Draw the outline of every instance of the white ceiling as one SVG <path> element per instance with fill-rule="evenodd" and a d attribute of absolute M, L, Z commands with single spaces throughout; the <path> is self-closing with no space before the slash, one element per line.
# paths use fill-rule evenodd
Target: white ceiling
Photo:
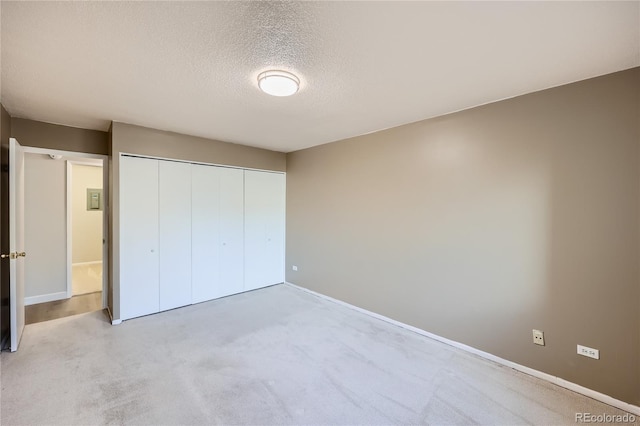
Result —
<path fill-rule="evenodd" d="M 640 2 L 161 2 L 1 2 L 2 103 L 13 116 L 105 131 L 112 120 L 287 152 L 379 130 L 514 96 L 640 65 Z M 256 76 L 270 67 L 294 72 L 303 80 L 300 93 L 288 98 L 271 97 L 258 91 Z"/>

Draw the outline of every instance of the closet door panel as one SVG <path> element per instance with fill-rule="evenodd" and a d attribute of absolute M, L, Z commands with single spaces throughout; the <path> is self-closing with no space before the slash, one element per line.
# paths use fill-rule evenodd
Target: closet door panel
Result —
<path fill-rule="evenodd" d="M 251 290 L 265 286 L 264 273 L 266 266 L 266 233 L 264 217 L 264 207 L 263 186 L 260 172 L 245 170 L 244 207 L 244 234 L 245 240 L 244 249 L 244 261 L 245 277 L 244 290 Z"/>
<path fill-rule="evenodd" d="M 159 269 L 158 244 L 158 160 L 122 156 L 120 160 L 120 297 L 121 318 L 126 319 L 159 312 Z"/>
<path fill-rule="evenodd" d="M 284 282 L 285 214 L 286 205 L 285 196 L 286 192 L 285 175 L 276 173 L 265 173 L 264 180 L 266 195 L 265 199 L 266 203 L 265 211 L 266 213 L 266 256 L 265 275 L 266 285 L 271 285 Z"/>
<path fill-rule="evenodd" d="M 220 236 L 221 240 L 220 255 L 220 278 L 219 297 L 242 292 L 244 288 L 244 198 L 244 174 L 242 169 L 220 168 Z"/>
<path fill-rule="evenodd" d="M 192 165 L 192 184 L 191 188 L 192 210 L 192 303 L 198 303 L 217 297 L 220 278 L 220 175 L 218 167 L 199 165 Z"/>
<path fill-rule="evenodd" d="M 284 174 L 263 172 L 245 170 L 245 291 L 283 282 L 284 254 Z"/>
<path fill-rule="evenodd" d="M 160 311 L 167 310 L 191 304 L 191 178 L 191 164 L 168 161 L 159 161 L 159 255 Z"/>

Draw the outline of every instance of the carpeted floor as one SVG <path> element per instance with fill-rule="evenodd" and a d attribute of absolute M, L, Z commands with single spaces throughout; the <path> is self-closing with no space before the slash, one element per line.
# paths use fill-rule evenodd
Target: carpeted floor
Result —
<path fill-rule="evenodd" d="M 504 425 L 529 424 L 574 424 L 575 412 L 622 414 L 619 410 L 567 390 L 476 357 L 456 349 L 306 293 L 285 284 L 129 321 L 113 327 L 101 311 L 27 326 L 18 353 L 1 353 L 1 421 L 2 425 L 90 424 L 239 424 L 262 425 L 289 424 L 465 424 Z"/>

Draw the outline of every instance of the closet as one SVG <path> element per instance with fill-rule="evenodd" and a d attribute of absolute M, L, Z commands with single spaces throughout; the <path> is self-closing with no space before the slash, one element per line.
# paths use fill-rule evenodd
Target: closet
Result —
<path fill-rule="evenodd" d="M 283 282 L 284 278 L 285 190 L 285 173 L 259 171 L 122 155 L 120 160 L 120 302 L 122 319 L 127 319 L 214 299 Z"/>

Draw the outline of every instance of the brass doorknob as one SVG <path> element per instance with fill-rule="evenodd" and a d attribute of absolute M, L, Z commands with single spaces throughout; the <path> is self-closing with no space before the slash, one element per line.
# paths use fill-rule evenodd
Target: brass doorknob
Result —
<path fill-rule="evenodd" d="M 26 252 L 14 252 L 12 253 L 6 254 L 2 254 L 1 253 L 0 258 L 4 259 L 5 258 L 15 259 L 19 257 L 26 257 Z"/>

